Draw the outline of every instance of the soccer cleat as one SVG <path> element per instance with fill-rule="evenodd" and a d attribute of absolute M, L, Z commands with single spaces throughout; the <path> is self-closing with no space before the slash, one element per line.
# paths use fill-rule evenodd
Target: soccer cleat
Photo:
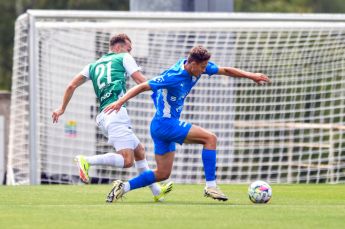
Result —
<path fill-rule="evenodd" d="M 81 181 L 85 183 L 86 184 L 88 184 L 90 181 L 88 173 L 90 166 L 88 162 L 86 160 L 84 156 L 80 155 L 79 155 L 75 157 L 74 160 L 77 165 L 79 169 L 79 174 Z"/>
<path fill-rule="evenodd" d="M 166 195 L 172 190 L 173 186 L 173 182 L 167 182 L 169 183 L 163 184 L 161 186 L 161 191 L 159 195 L 152 197 L 154 198 L 154 202 L 160 202 L 164 201 Z"/>
<path fill-rule="evenodd" d="M 115 198 L 115 201 L 123 197 L 124 193 L 124 182 L 120 180 L 116 180 L 113 182 L 113 186 L 111 190 L 107 196 L 106 201 L 108 203 L 112 203 L 114 200 Z"/>
<path fill-rule="evenodd" d="M 228 197 L 221 191 L 219 187 L 205 187 L 204 192 L 204 196 L 206 197 L 210 197 L 217 200 L 222 201 L 227 201 L 228 199 Z"/>

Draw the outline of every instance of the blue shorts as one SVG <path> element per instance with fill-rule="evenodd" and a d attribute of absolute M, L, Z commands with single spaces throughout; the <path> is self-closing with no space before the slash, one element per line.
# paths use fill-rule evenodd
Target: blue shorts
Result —
<path fill-rule="evenodd" d="M 151 134 L 154 144 L 154 153 L 159 155 L 163 155 L 168 152 L 176 151 L 175 143 L 178 143 L 182 145 L 186 137 L 187 137 L 188 133 L 192 126 L 192 124 L 177 119 L 167 118 L 154 118 L 151 123 L 150 130 Z"/>

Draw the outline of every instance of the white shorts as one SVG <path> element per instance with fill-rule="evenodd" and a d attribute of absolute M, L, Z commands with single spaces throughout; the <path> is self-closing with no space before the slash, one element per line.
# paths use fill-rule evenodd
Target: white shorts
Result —
<path fill-rule="evenodd" d="M 133 149 L 133 150 L 137 147 L 140 142 L 132 130 L 131 124 L 126 108 L 122 107 L 117 114 L 115 111 L 110 114 L 107 114 L 102 111 L 101 113 L 97 115 L 96 120 L 97 125 L 101 130 L 104 136 L 108 137 L 108 144 L 114 146 L 117 151 L 124 149 Z"/>

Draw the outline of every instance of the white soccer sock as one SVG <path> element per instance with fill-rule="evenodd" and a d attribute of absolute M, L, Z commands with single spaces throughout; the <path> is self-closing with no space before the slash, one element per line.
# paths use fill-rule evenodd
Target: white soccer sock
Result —
<path fill-rule="evenodd" d="M 122 168 L 124 167 L 124 159 L 122 155 L 114 153 L 108 153 L 106 154 L 90 156 L 85 157 L 86 161 L 91 165 L 106 165 Z"/>
<path fill-rule="evenodd" d="M 135 162 L 135 166 L 137 169 L 139 173 L 140 174 L 145 171 L 150 169 L 149 168 L 148 163 L 146 159 L 142 159 L 144 160 L 136 161 Z M 160 194 L 161 190 L 160 186 L 156 183 L 154 183 L 150 185 L 149 186 L 154 196 L 156 196 Z"/>
<path fill-rule="evenodd" d="M 130 186 L 129 182 L 125 182 L 124 185 L 124 193 L 126 193 L 130 191 Z"/>
<path fill-rule="evenodd" d="M 206 187 L 216 187 L 216 181 L 214 180 L 212 181 L 206 181 Z"/>

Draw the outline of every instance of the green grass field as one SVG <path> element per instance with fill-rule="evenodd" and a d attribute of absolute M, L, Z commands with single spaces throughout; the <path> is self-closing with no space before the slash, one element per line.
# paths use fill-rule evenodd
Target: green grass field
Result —
<path fill-rule="evenodd" d="M 203 198 L 203 185 L 176 185 L 164 203 L 153 203 L 149 188 L 137 190 L 127 194 L 125 200 L 110 204 L 105 204 L 105 197 L 111 186 L 101 185 L 77 185 L 73 186 L 66 185 L 40 186 L 0 186 L 0 229 L 15 228 L 99 228 L 118 229 L 131 228 L 152 229 L 156 228 L 165 229 L 172 228 L 176 229 L 185 228 L 265 228 L 345 228 L 345 185 L 272 185 L 273 191 L 273 196 L 270 203 L 258 205 L 252 204 L 247 197 L 247 185 L 221 185 L 222 190 L 230 196 L 230 202 L 220 202 L 207 198 Z"/>

